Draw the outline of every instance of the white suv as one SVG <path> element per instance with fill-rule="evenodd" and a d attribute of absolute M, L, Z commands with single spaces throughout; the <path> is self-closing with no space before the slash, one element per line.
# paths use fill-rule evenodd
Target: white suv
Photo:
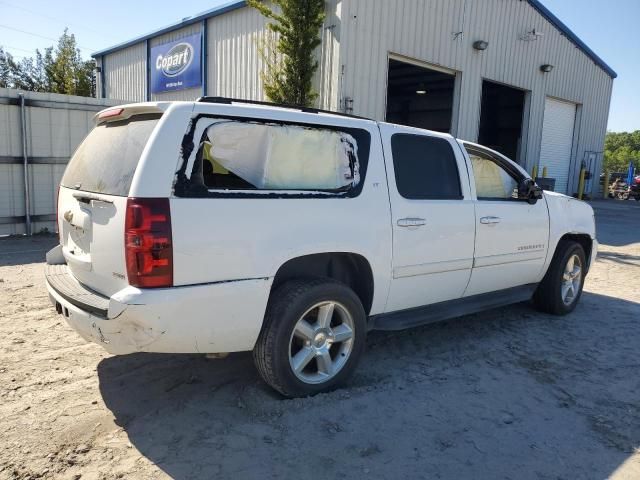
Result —
<path fill-rule="evenodd" d="M 113 354 L 148 352 L 217 354 L 252 350 L 258 370 L 270 385 L 286 396 L 308 395 L 334 388 L 353 371 L 363 351 L 368 329 L 402 329 L 529 299 L 546 312 L 563 315 L 573 310 L 581 294 L 584 278 L 597 253 L 593 211 L 589 205 L 566 196 L 541 191 L 523 169 L 495 151 L 439 133 L 317 111 L 205 97 L 196 102 L 146 103 L 107 109 L 96 116 L 97 125 L 74 154 L 63 177 L 58 200 L 60 245 L 47 254 L 46 285 L 56 309 L 84 339 L 98 343 Z"/>

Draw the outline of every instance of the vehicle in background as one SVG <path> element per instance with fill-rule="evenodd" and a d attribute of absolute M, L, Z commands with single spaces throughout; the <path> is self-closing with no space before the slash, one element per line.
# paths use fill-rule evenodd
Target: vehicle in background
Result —
<path fill-rule="evenodd" d="M 640 175 L 635 177 L 634 178 L 633 182 L 630 186 L 629 191 L 629 196 L 637 201 L 640 201 Z"/>

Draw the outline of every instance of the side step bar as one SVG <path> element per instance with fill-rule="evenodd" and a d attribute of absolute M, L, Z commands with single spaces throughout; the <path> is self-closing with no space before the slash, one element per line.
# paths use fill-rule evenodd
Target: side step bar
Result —
<path fill-rule="evenodd" d="M 427 324 L 437 322 L 501 307 L 530 300 L 538 285 L 531 284 L 499 291 L 439 303 L 431 305 L 373 316 L 369 319 L 369 329 L 391 331 L 402 330 Z"/>

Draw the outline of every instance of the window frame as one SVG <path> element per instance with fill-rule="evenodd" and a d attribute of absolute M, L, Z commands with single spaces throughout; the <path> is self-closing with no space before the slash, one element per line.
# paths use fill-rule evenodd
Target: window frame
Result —
<path fill-rule="evenodd" d="M 355 198 L 361 195 L 366 180 L 366 176 L 373 146 L 372 133 L 366 128 L 351 127 L 340 125 L 291 121 L 274 118 L 262 118 L 217 114 L 198 114 L 192 120 L 189 130 L 185 135 L 182 144 L 182 153 L 176 175 L 174 194 L 177 198 L 258 198 L 265 199 L 346 198 Z M 216 121 L 232 121 L 242 123 L 254 123 L 270 125 L 295 126 L 320 130 L 326 130 L 347 133 L 353 136 L 357 145 L 360 182 L 356 186 L 342 192 L 321 189 L 309 190 L 294 189 L 288 190 L 258 189 L 215 189 L 209 188 L 205 185 L 197 186 L 191 181 L 194 169 L 200 155 L 201 138 L 195 141 L 195 133 L 200 129 L 199 122 L 203 119 L 213 120 L 203 127 L 203 136 L 210 126 L 214 125 Z M 186 178 L 186 172 L 193 149 L 196 150 L 194 163 L 190 176 Z M 185 149 L 185 144 L 191 143 L 191 149 Z M 185 156 L 184 151 L 190 153 Z"/>
<path fill-rule="evenodd" d="M 406 200 L 415 201 L 459 201 L 464 200 L 463 184 L 455 148 L 449 140 L 441 137 L 417 133 L 405 132 L 398 132 L 392 134 L 389 139 L 389 143 L 393 166 L 395 187 L 396 191 L 400 197 Z M 393 144 L 394 138 L 399 136 L 402 137 L 413 137 L 424 138 L 435 141 L 444 142 L 449 146 L 454 164 L 457 177 L 458 195 L 449 197 L 442 197 L 430 195 L 418 196 L 407 196 L 401 191 L 399 186 L 398 169 L 396 163 L 396 157 L 393 151 Z"/>
<path fill-rule="evenodd" d="M 480 197 L 478 196 L 475 172 L 473 168 L 473 163 L 470 157 L 473 155 L 485 158 L 494 163 L 512 178 L 516 183 L 516 189 L 526 177 L 507 159 L 497 155 L 490 150 L 474 144 L 462 142 L 465 153 L 469 161 L 469 167 L 473 176 L 473 184 L 476 201 L 497 202 L 523 202 L 523 199 L 511 197 L 507 198 L 502 198 Z"/>

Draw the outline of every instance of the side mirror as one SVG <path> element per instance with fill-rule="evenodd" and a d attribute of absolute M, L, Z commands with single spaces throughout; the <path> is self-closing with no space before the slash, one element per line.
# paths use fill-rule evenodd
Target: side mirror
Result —
<path fill-rule="evenodd" d="M 538 200 L 542 199 L 543 194 L 543 190 L 537 185 L 533 179 L 527 178 L 522 181 L 518 186 L 518 199 L 526 201 L 531 205 L 535 205 Z"/>

